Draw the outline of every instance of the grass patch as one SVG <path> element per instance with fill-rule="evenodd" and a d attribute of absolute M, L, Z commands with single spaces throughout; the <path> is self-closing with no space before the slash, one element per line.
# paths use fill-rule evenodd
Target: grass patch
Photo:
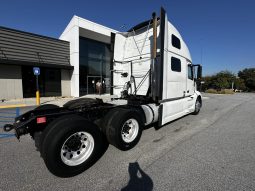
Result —
<path fill-rule="evenodd" d="M 213 93 L 217 94 L 217 90 L 213 89 L 209 89 L 204 92 L 206 93 Z"/>
<path fill-rule="evenodd" d="M 205 91 L 205 93 L 220 94 L 234 94 L 233 90 L 231 89 L 223 89 L 219 91 L 218 91 L 214 89 L 209 89 Z"/>

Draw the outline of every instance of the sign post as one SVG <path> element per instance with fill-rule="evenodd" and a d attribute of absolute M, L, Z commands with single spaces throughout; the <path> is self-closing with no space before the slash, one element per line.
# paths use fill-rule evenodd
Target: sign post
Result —
<path fill-rule="evenodd" d="M 39 105 L 40 105 L 40 99 L 39 84 L 38 77 L 40 74 L 40 68 L 38 67 L 33 67 L 33 72 L 36 77 L 36 104 Z"/>

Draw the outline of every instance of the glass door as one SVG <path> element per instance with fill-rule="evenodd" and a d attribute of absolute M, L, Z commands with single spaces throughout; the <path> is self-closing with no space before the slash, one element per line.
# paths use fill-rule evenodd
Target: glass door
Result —
<path fill-rule="evenodd" d="M 82 37 L 80 37 L 79 52 L 79 78 L 80 96 L 88 94 L 99 94 L 110 93 L 110 70 L 111 56 L 110 45 L 100 42 Z"/>
<path fill-rule="evenodd" d="M 87 94 L 103 94 L 102 76 L 87 76 Z"/>

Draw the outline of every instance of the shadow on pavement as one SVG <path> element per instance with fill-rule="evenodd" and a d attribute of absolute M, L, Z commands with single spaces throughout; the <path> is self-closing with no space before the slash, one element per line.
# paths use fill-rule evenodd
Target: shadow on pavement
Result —
<path fill-rule="evenodd" d="M 137 162 L 133 163 L 129 163 L 129 167 L 128 169 L 130 177 L 130 179 L 128 183 L 125 187 L 120 190 L 124 191 L 132 191 L 136 190 L 143 191 L 149 191 L 153 190 L 153 182 L 151 178 L 142 170 Z"/>

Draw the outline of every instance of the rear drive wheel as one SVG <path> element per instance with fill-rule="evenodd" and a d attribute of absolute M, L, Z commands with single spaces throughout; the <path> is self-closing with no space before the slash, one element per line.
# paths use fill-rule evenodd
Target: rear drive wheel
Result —
<path fill-rule="evenodd" d="M 46 165 L 50 172 L 57 176 L 62 177 L 69 177 L 74 176 L 84 171 L 94 164 L 100 156 L 103 145 L 103 140 L 102 135 L 97 126 L 81 117 L 74 115 L 69 116 L 64 116 L 56 120 L 50 128 L 50 129 L 44 138 L 42 148 L 42 155 Z"/>
<path fill-rule="evenodd" d="M 61 158 L 62 162 L 69 166 L 76 166 L 81 164 L 88 159 L 91 155 L 93 151 L 94 147 L 94 140 L 93 136 L 89 133 L 84 131 L 80 131 L 78 132 L 73 134 L 67 138 L 67 139 L 62 146 L 61 151 Z"/>
<path fill-rule="evenodd" d="M 143 128 L 143 124 L 141 118 L 141 117 L 138 111 L 132 109 L 128 109 L 116 108 L 111 111 L 105 116 L 106 120 L 105 132 L 109 143 L 110 143 L 116 147 L 121 150 L 128 150 L 132 148 L 139 142 L 142 132 Z"/>

